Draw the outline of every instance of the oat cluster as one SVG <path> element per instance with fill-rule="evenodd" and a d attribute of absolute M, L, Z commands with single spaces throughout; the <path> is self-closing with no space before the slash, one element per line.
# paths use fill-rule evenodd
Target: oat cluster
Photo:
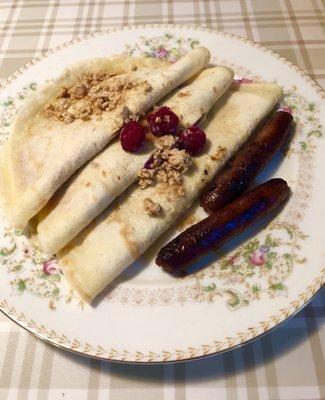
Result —
<path fill-rule="evenodd" d="M 143 205 L 144 211 L 148 214 L 152 216 L 156 216 L 160 214 L 161 210 L 161 206 L 157 203 L 148 198 L 147 198 L 143 200 Z"/>
<path fill-rule="evenodd" d="M 224 158 L 226 154 L 227 148 L 219 145 L 217 149 L 213 155 L 210 155 L 211 159 L 214 161 L 218 161 Z"/>
<path fill-rule="evenodd" d="M 106 72 L 97 72 L 99 73 L 87 74 L 79 79 L 75 85 L 69 88 L 63 88 L 57 98 L 57 101 L 53 104 L 48 104 L 44 109 L 44 115 L 48 118 L 54 118 L 69 124 L 77 119 L 88 120 L 93 115 L 100 116 L 105 110 L 114 110 L 125 98 L 125 92 L 131 89 L 142 85 L 145 91 L 150 91 L 151 88 L 147 81 L 136 81 L 129 78 L 126 74 L 120 75 L 113 74 Z"/>
<path fill-rule="evenodd" d="M 179 195 L 184 195 L 184 190 L 182 185 L 183 181 L 183 176 L 192 164 L 192 159 L 189 153 L 182 149 L 177 149 L 177 141 L 173 135 L 165 135 L 155 140 L 155 144 L 156 148 L 153 155 L 149 161 L 148 168 L 143 168 L 139 173 L 139 186 L 143 189 L 157 182 L 161 183 L 167 186 L 173 186 Z"/>

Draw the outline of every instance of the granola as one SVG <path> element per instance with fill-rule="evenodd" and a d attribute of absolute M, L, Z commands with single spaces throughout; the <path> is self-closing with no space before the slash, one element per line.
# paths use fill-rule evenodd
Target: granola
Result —
<path fill-rule="evenodd" d="M 143 207 L 145 212 L 150 215 L 155 216 L 159 215 L 161 211 L 161 207 L 160 204 L 156 203 L 150 199 L 148 198 L 147 198 L 143 200 Z"/>
<path fill-rule="evenodd" d="M 139 186 L 143 189 L 149 186 L 153 183 L 154 174 L 154 170 L 152 169 L 143 168 L 139 173 L 138 176 L 140 178 L 139 181 Z"/>
<path fill-rule="evenodd" d="M 217 150 L 216 150 L 214 154 L 210 155 L 210 158 L 214 161 L 218 161 L 224 158 L 226 154 L 227 148 L 219 145 Z"/>
<path fill-rule="evenodd" d="M 189 153 L 182 149 L 177 149 L 177 139 L 172 135 L 165 135 L 155 140 L 155 146 L 156 148 L 152 156 L 145 167 L 138 173 L 139 181 L 139 185 L 143 190 L 156 182 L 161 183 L 167 186 L 174 186 L 178 195 L 184 195 L 184 190 L 182 186 L 183 180 L 183 174 L 186 173 L 192 164 L 192 159 Z"/>
<path fill-rule="evenodd" d="M 69 88 L 63 87 L 58 95 L 57 100 L 54 104 L 45 105 L 44 112 L 45 117 L 50 118 L 54 118 L 68 124 L 77 119 L 88 120 L 93 115 L 100 116 L 105 110 L 113 110 L 124 101 L 126 91 L 136 87 L 143 86 L 146 93 L 152 89 L 147 81 L 138 81 L 132 80 L 125 74 L 120 75 L 112 74 L 105 72 L 98 72 L 100 73 L 87 74 L 79 79 L 77 84 Z M 123 121 L 136 120 L 137 116 L 133 115 L 127 107 L 124 107 L 122 111 Z"/>

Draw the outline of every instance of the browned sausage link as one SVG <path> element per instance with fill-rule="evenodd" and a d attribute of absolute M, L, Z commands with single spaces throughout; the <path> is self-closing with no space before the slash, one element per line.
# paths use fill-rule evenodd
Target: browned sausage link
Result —
<path fill-rule="evenodd" d="M 160 250 L 156 259 L 156 263 L 170 273 L 177 275 L 182 275 L 188 266 L 200 257 L 213 249 L 217 249 L 228 240 L 240 233 L 259 219 L 264 216 L 288 198 L 290 190 L 285 180 L 277 178 L 269 181 L 244 194 L 240 197 L 220 210 L 212 214 L 203 220 L 184 231 Z"/>
<path fill-rule="evenodd" d="M 292 115 L 286 112 L 278 111 L 273 115 L 239 151 L 226 165 L 223 169 L 212 182 L 205 193 L 201 197 L 201 204 L 205 211 L 210 212 L 216 211 L 231 201 L 244 192 L 257 174 L 262 169 L 284 142 L 288 131 L 288 128 L 292 120 Z"/>

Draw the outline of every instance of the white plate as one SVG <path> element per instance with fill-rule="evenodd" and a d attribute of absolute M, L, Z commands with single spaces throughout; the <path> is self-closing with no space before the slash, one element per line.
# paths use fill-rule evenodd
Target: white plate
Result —
<path fill-rule="evenodd" d="M 26 65 L 1 85 L 0 102 L 0 141 L 4 142 L 13 116 L 25 97 L 42 82 L 55 76 L 67 65 L 79 59 L 122 53 L 137 55 L 145 54 L 175 59 L 198 43 L 209 48 L 213 56 L 213 62 L 232 67 L 238 78 L 246 77 L 256 80 L 275 81 L 283 87 L 286 94 L 283 104 L 292 108 L 296 123 L 295 134 L 285 155 L 279 155 L 257 180 L 261 181 L 274 176 L 286 178 L 294 193 L 289 202 L 273 221 L 265 221 L 230 243 L 218 255 L 210 256 L 204 260 L 209 265 L 193 276 L 182 279 L 171 278 L 154 264 L 154 257 L 161 245 L 185 226 L 205 216 L 198 206 L 192 208 L 183 221 L 166 234 L 156 245 L 122 275 L 108 290 L 96 307 L 86 305 L 70 290 L 55 260 L 47 262 L 24 235 L 11 229 L 3 216 L 0 223 L 0 309 L 20 325 L 39 337 L 57 346 L 83 354 L 104 359 L 134 362 L 157 362 L 190 359 L 224 351 L 252 339 L 276 326 L 305 304 L 321 287 L 325 278 L 323 240 L 324 236 L 325 206 L 324 162 L 325 146 L 321 131 L 324 120 L 324 94 L 318 85 L 292 64 L 265 48 L 233 35 L 199 28 L 180 26 L 147 26 L 116 29 L 81 38 L 60 46 Z"/>

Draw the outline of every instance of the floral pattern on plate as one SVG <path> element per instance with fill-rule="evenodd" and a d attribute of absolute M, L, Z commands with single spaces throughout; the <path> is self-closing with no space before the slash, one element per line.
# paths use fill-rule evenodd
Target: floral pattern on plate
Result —
<path fill-rule="evenodd" d="M 138 42 L 134 46 L 126 45 L 124 54 L 128 56 L 135 57 L 143 56 L 160 58 L 169 61 L 174 62 L 184 54 L 195 47 L 195 46 L 199 45 L 199 41 L 195 39 L 183 37 L 177 37 L 177 39 L 173 33 L 166 32 L 162 35 L 149 38 L 141 36 Z"/>

